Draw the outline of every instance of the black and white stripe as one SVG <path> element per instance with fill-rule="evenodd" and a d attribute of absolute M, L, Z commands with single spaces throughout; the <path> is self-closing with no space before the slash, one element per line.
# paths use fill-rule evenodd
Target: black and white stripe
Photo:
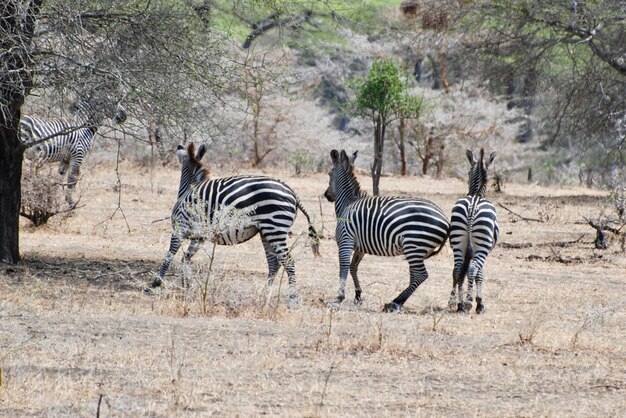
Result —
<path fill-rule="evenodd" d="M 96 107 L 88 101 L 82 99 L 73 105 L 72 109 L 75 114 L 74 120 L 60 119 L 54 120 L 24 115 L 20 121 L 20 139 L 27 146 L 33 146 L 36 163 L 40 165 L 46 162 L 59 162 L 59 174 L 63 176 L 67 173 L 67 188 L 66 199 L 69 204 L 73 204 L 71 193 L 77 181 L 83 161 L 93 145 L 94 137 L 103 119 Z M 126 118 L 125 110 L 118 102 L 115 107 L 115 114 L 113 118 L 116 123 L 123 123 Z"/>
<path fill-rule="evenodd" d="M 356 157 L 356 152 L 350 157 L 343 151 L 334 150 L 330 153 L 333 165 L 330 175 L 329 186 L 325 193 L 325 198 L 334 203 L 337 220 L 336 239 L 339 250 L 340 277 L 337 301 L 342 302 L 345 298 L 345 288 L 348 272 L 352 275 L 355 288 L 355 303 L 360 301 L 362 291 L 357 274 L 358 267 L 365 254 L 384 256 L 393 256 L 404 255 L 409 263 L 410 271 L 409 286 L 390 303 L 385 305 L 384 311 L 398 311 L 419 285 L 427 279 L 428 275 L 423 261 L 438 252 L 447 241 L 449 224 L 446 215 L 434 203 L 423 199 L 398 197 L 369 197 L 361 190 L 353 170 L 353 164 Z"/>
<path fill-rule="evenodd" d="M 457 306 L 459 312 L 471 309 L 473 297 L 473 287 L 476 282 L 476 313 L 484 311 L 482 292 L 482 285 L 484 278 L 483 268 L 487 257 L 497 243 L 499 232 L 495 207 L 485 198 L 488 168 L 495 158 L 495 151 L 490 155 L 488 160 L 484 162 L 484 150 L 481 149 L 478 161 L 474 156 L 471 150 L 467 150 L 466 154 L 471 166 L 469 173 L 469 190 L 468 195 L 457 201 L 452 210 L 450 230 L 450 241 L 454 255 L 453 288 L 450 298 L 450 307 Z M 464 280 L 467 274 L 468 280 L 468 288 L 464 300 L 463 295 Z"/>
<path fill-rule="evenodd" d="M 159 287 L 184 239 L 191 239 L 190 244 L 184 256 L 186 261 L 190 260 L 204 241 L 216 242 L 221 245 L 235 245 L 246 241 L 259 233 L 263 244 L 269 269 L 267 282 L 272 283 L 281 265 L 287 270 L 290 289 L 290 300 L 295 301 L 297 297 L 294 261 L 290 256 L 287 241 L 289 231 L 294 222 L 298 208 L 305 216 L 309 224 L 309 235 L 314 241 L 312 245 L 314 254 L 318 255 L 318 237 L 309 217 L 295 193 L 290 187 L 278 180 L 263 176 L 237 176 L 213 179 L 208 179 L 208 171 L 200 161 L 207 149 L 203 144 L 194 156 L 194 147 L 191 143 L 187 149 L 179 145 L 177 154 L 182 165 L 178 198 L 171 215 L 173 231 L 169 250 L 156 278 L 151 287 Z M 223 221 L 230 211 L 236 219 L 240 215 L 240 220 L 235 219 Z"/>

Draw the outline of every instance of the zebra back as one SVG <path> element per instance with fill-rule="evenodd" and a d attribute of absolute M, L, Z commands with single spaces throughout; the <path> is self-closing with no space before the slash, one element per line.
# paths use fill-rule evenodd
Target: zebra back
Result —
<path fill-rule="evenodd" d="M 187 231 L 200 216 L 200 221 L 213 224 L 217 215 L 225 208 L 234 209 L 250 217 L 250 224 L 259 229 L 276 233 L 288 231 L 295 219 L 297 210 L 301 209 L 309 224 L 309 237 L 313 240 L 312 247 L 314 254 L 318 255 L 319 239 L 309 215 L 302 205 L 294 191 L 286 184 L 279 180 L 264 176 L 244 175 L 210 179 L 208 170 L 201 161 L 207 149 L 203 144 L 196 154 L 194 145 L 190 144 L 185 151 L 183 146 L 178 147 L 177 154 L 181 163 L 181 177 L 177 202 L 172 213 L 172 221 Z M 222 237 L 225 244 L 232 244 L 242 242 L 243 236 L 229 238 Z M 245 239 L 252 237 L 246 235 Z"/>
<path fill-rule="evenodd" d="M 329 187 L 325 194 L 328 200 L 335 201 L 335 208 L 338 222 L 336 236 L 338 243 L 345 239 L 353 240 L 359 250 L 369 254 L 388 256 L 397 255 L 409 241 L 415 245 L 423 255 L 429 256 L 440 251 L 447 239 L 449 226 L 447 217 L 439 207 L 429 200 L 417 198 L 368 196 L 362 191 L 354 173 L 354 164 L 356 153 L 349 158 L 343 149 L 340 153 L 333 149 L 331 156 L 334 166 L 330 174 Z"/>

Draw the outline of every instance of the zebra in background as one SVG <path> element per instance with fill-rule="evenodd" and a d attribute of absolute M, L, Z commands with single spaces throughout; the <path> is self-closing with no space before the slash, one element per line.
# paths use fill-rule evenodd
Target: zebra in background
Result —
<path fill-rule="evenodd" d="M 104 112 L 108 113 L 107 105 L 96 106 L 96 101 L 90 101 L 81 98 L 71 106 L 71 110 L 75 115 L 74 120 L 62 119 L 46 119 L 24 115 L 20 121 L 20 139 L 28 147 L 33 147 L 34 160 L 38 166 L 46 162 L 59 162 L 59 174 L 64 177 L 67 172 L 67 183 L 66 202 L 73 207 L 72 190 L 77 182 L 83 160 L 92 147 L 97 130 L 103 124 Z M 115 103 L 114 112 L 111 116 L 115 123 L 120 124 L 126 120 L 126 112 L 121 104 Z"/>
<path fill-rule="evenodd" d="M 439 252 L 447 242 L 449 224 L 446 216 L 440 208 L 428 200 L 414 198 L 392 197 L 369 197 L 360 190 L 360 186 L 354 174 L 354 162 L 358 153 L 348 157 L 345 151 L 332 150 L 330 154 L 333 165 L 330 175 L 329 186 L 325 193 L 325 198 L 334 203 L 337 220 L 336 239 L 339 250 L 339 287 L 337 302 L 341 303 L 345 298 L 345 288 L 348 271 L 352 274 L 355 288 L 355 303 L 360 302 L 362 291 L 357 274 L 358 267 L 365 254 L 384 256 L 393 256 L 404 255 L 409 263 L 410 273 L 410 285 L 391 302 L 385 305 L 383 310 L 387 312 L 399 311 L 418 286 L 427 279 L 428 275 L 424 264 L 424 260 Z"/>
<path fill-rule="evenodd" d="M 460 313 L 471 309 L 472 305 L 474 281 L 476 284 L 476 313 L 481 313 L 484 309 L 482 294 L 482 285 L 484 278 L 483 268 L 488 255 L 495 246 L 499 236 L 499 229 L 495 208 L 492 203 L 485 199 L 488 169 L 495 157 L 496 153 L 491 153 L 488 160 L 484 162 L 484 149 L 481 148 L 478 161 L 470 150 L 465 151 L 471 166 L 469 173 L 469 194 L 456 202 L 452 209 L 450 232 L 450 243 L 454 254 L 453 287 L 450 297 L 449 307 L 457 306 Z M 468 287 L 466 296 L 463 301 L 463 287 L 466 274 L 468 278 Z"/>
<path fill-rule="evenodd" d="M 207 150 L 203 144 L 194 155 L 194 145 L 190 144 L 186 150 L 182 145 L 178 146 L 177 155 L 181 163 L 181 175 L 177 201 L 173 209 L 171 217 L 173 231 L 171 237 L 169 250 L 155 280 L 151 283 L 153 288 L 161 285 L 164 277 L 181 245 L 183 239 L 190 239 L 190 244 L 183 258 L 187 263 L 198 250 L 203 242 L 208 240 L 221 245 L 234 245 L 247 241 L 259 233 L 264 248 L 268 266 L 268 284 L 272 283 L 281 265 L 286 269 L 289 283 L 289 303 L 298 302 L 294 261 L 290 256 L 287 238 L 298 209 L 303 213 L 309 224 L 308 230 L 309 236 L 313 241 L 312 247 L 314 255 L 318 255 L 319 238 L 308 214 L 293 190 L 288 186 L 280 181 L 264 176 L 245 175 L 214 179 L 208 179 L 208 171 L 200 161 Z M 244 222 L 227 224 L 223 228 L 211 229 L 198 228 L 198 225 L 212 225 L 219 222 L 220 213 L 232 210 L 241 214 L 243 218 L 248 218 Z"/>

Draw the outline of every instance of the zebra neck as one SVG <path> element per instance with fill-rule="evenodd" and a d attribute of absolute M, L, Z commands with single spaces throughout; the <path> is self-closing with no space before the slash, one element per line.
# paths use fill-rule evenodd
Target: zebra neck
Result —
<path fill-rule="evenodd" d="M 468 195 L 469 196 L 477 196 L 483 198 L 485 197 L 486 191 L 486 185 L 487 184 L 484 183 L 480 184 L 470 184 Z"/>
<path fill-rule="evenodd" d="M 184 196 L 186 192 L 190 189 L 192 173 L 188 170 L 187 169 L 183 169 L 182 171 L 181 169 L 181 176 L 179 185 L 178 198 L 179 199 Z"/>
<path fill-rule="evenodd" d="M 335 211 L 337 217 L 341 217 L 348 206 L 357 200 L 361 197 L 362 193 L 359 192 L 358 194 L 352 193 L 340 193 L 337 197 L 335 203 Z"/>

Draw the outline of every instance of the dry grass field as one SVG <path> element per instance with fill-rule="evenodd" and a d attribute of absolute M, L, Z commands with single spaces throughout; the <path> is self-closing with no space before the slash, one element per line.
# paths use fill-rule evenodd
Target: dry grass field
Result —
<path fill-rule="evenodd" d="M 178 286 L 183 269 L 179 253 L 164 290 L 153 296 L 141 291 L 152 279 L 168 248 L 170 227 L 168 216 L 176 195 L 179 173 L 176 167 L 148 169 L 125 163 L 120 166 L 122 194 L 118 207 L 118 181 L 113 166 L 84 167 L 81 207 L 66 219 L 53 218 L 47 226 L 35 230 L 24 220 L 21 231 L 22 264 L 0 269 L 0 319 L 1 416 L 155 416 L 499 416 L 623 416 L 626 405 L 626 257 L 617 244 L 605 251 L 593 249 L 594 232 L 582 218 L 598 216 L 608 205 L 605 192 L 508 184 L 503 194 L 490 193 L 491 200 L 505 206 L 520 217 L 499 207 L 501 241 L 486 263 L 485 314 L 458 314 L 447 309 L 453 260 L 449 247 L 426 262 L 430 277 L 409 300 L 401 314 L 381 314 L 383 304 L 392 300 L 408 282 L 408 264 L 400 258 L 366 257 L 360 267 L 365 302 L 355 306 L 349 299 L 338 309 L 330 308 L 339 284 L 333 205 L 319 199 L 327 185 L 327 174 L 296 176 L 286 172 L 268 172 L 294 187 L 325 236 L 321 244 L 322 258 L 314 258 L 304 239 L 305 218 L 298 214 L 292 239 L 302 305 L 292 310 L 285 305 L 286 278 L 281 273 L 272 287 L 265 287 L 266 264 L 259 238 L 235 247 L 217 247 L 212 272 L 208 268 L 212 245 L 206 245 L 192 261 L 193 286 L 185 291 Z M 422 196 L 433 200 L 447 212 L 467 187 L 460 180 L 384 177 L 380 185 L 385 194 Z M 361 175 L 362 186 L 370 190 L 371 178 Z M 348 279 L 348 297 L 354 294 Z"/>

